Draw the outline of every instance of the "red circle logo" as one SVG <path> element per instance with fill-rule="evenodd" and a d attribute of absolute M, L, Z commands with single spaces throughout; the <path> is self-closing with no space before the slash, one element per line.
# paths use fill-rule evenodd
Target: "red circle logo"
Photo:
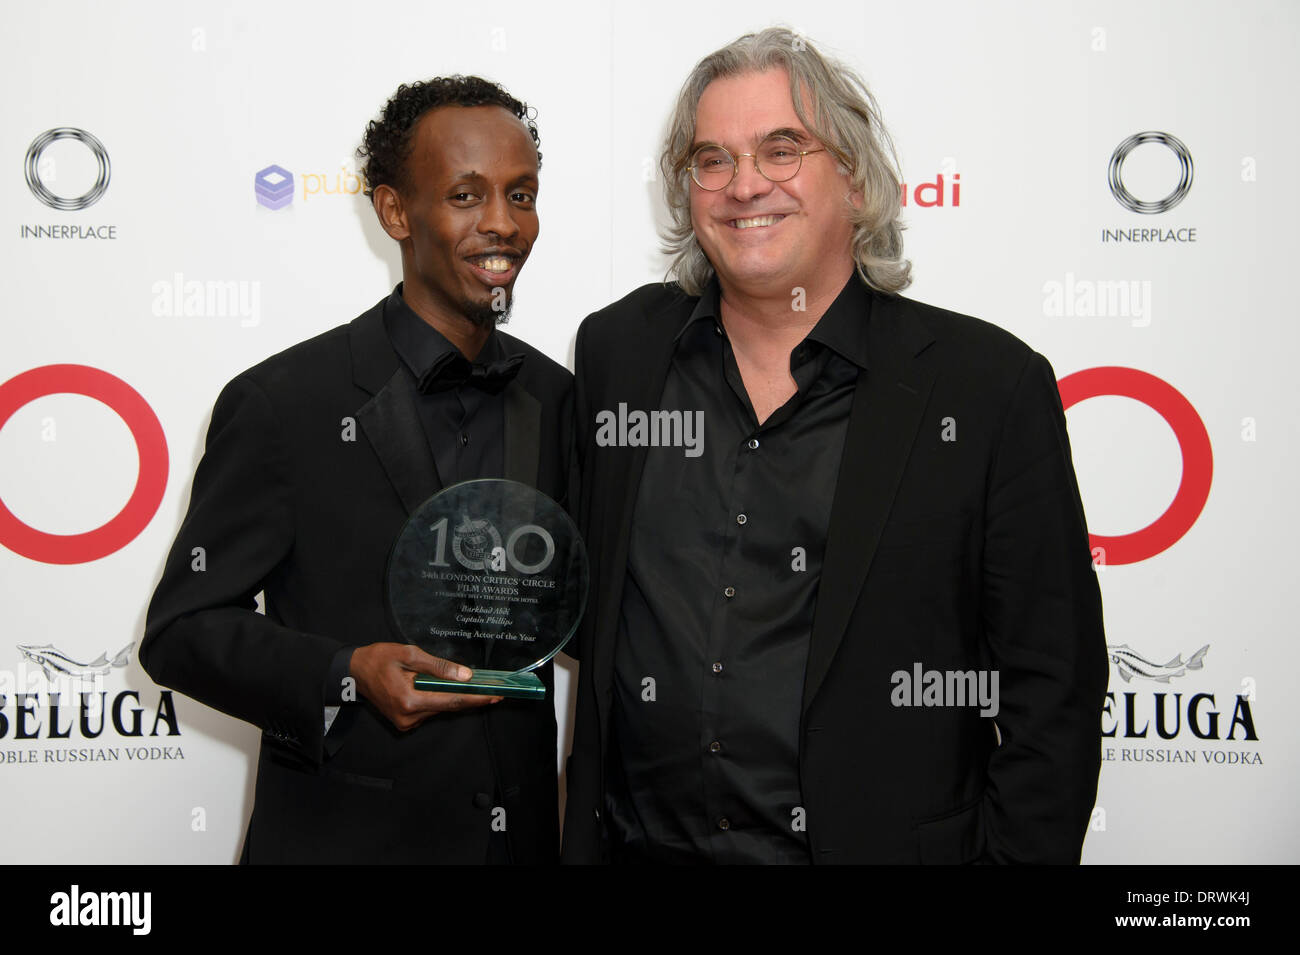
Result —
<path fill-rule="evenodd" d="M 138 449 L 139 469 L 134 491 L 120 512 L 102 526 L 82 534 L 58 535 L 41 532 L 18 519 L 0 500 L 0 543 L 21 556 L 50 564 L 72 564 L 89 562 L 114 553 L 134 539 L 148 525 L 161 503 L 168 475 L 168 452 L 164 433 L 158 418 L 143 397 L 124 381 L 100 369 L 82 365 L 60 364 L 31 369 L 0 385 L 0 429 L 17 410 L 35 399 L 57 393 L 78 394 L 98 400 L 118 414 L 130 429 Z"/>
<path fill-rule="evenodd" d="M 1179 487 L 1174 499 L 1164 513 L 1148 526 L 1129 534 L 1111 537 L 1090 534 L 1091 547 L 1104 549 L 1106 565 L 1130 564 L 1155 556 L 1176 543 L 1194 524 L 1208 499 L 1213 473 L 1212 449 L 1206 428 L 1193 406 L 1181 393 L 1160 378 L 1134 368 L 1107 366 L 1082 370 L 1059 380 L 1058 385 L 1064 410 L 1087 398 L 1115 395 L 1140 401 L 1158 413 L 1173 430 L 1181 451 L 1182 471 Z"/>

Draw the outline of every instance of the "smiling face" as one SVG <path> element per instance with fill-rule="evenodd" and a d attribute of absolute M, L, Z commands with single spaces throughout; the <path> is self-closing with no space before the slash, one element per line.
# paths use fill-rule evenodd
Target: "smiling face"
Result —
<path fill-rule="evenodd" d="M 505 315 L 516 279 L 540 231 L 536 206 L 539 167 L 537 150 L 524 124 L 505 108 L 445 106 L 432 109 L 418 120 L 405 167 L 405 187 L 399 192 L 386 186 L 375 189 L 375 204 L 385 230 L 402 244 L 405 298 L 422 314 L 432 313 L 454 323 L 459 319 L 487 328 Z"/>
<path fill-rule="evenodd" d="M 695 237 L 717 273 L 726 295 L 729 290 L 756 297 L 790 297 L 793 287 L 816 288 L 834 274 L 841 285 L 852 267 L 851 245 L 852 229 L 846 199 L 852 188 L 846 175 L 840 172 L 833 154 L 825 151 L 806 155 L 795 178 L 775 184 L 758 173 L 751 158 L 740 158 L 735 177 L 727 188 L 711 192 L 690 183 L 691 215 Z M 696 112 L 695 145 L 718 144 L 736 154 L 756 152 L 762 139 L 781 130 L 797 139 L 799 151 L 822 148 L 796 116 L 787 73 L 783 68 L 713 80 L 702 93 Z"/>

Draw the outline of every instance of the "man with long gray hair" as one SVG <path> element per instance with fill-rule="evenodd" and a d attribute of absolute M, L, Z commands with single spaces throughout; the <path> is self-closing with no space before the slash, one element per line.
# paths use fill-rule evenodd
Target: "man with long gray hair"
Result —
<path fill-rule="evenodd" d="M 563 851 L 571 862 L 1077 862 L 1095 794 L 1100 761 L 1099 720 L 1107 679 L 1101 604 L 1055 376 L 1045 358 L 994 325 L 901 298 L 911 270 L 901 251 L 900 177 L 878 108 L 859 76 L 786 29 L 744 36 L 698 63 L 677 100 L 661 161 L 671 225 L 665 234 L 674 281 L 641 288 L 584 321 L 576 343 L 576 389 L 582 523 L 593 561 L 592 601 L 579 634 L 581 668 Z"/>

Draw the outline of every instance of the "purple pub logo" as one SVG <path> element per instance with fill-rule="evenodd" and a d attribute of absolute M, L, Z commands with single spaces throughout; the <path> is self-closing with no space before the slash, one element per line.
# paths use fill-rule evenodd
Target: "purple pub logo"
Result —
<path fill-rule="evenodd" d="M 292 202 L 294 189 L 293 174 L 281 167 L 273 164 L 255 173 L 255 194 L 257 202 L 268 209 L 275 210 L 282 208 Z"/>

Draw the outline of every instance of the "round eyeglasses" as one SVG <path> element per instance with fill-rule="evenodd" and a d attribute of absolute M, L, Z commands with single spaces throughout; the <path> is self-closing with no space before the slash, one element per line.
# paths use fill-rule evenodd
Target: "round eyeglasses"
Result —
<path fill-rule="evenodd" d="M 790 180 L 799 172 L 804 155 L 825 151 L 824 148 L 800 150 L 796 141 L 786 136 L 772 136 L 762 141 L 755 153 L 742 153 L 735 156 L 721 145 L 703 145 L 695 151 L 688 166 L 693 180 L 705 191 L 719 191 L 730 185 L 737 173 L 739 159 L 747 156 L 754 160 L 756 170 L 765 178 L 772 182 L 782 182 Z"/>

